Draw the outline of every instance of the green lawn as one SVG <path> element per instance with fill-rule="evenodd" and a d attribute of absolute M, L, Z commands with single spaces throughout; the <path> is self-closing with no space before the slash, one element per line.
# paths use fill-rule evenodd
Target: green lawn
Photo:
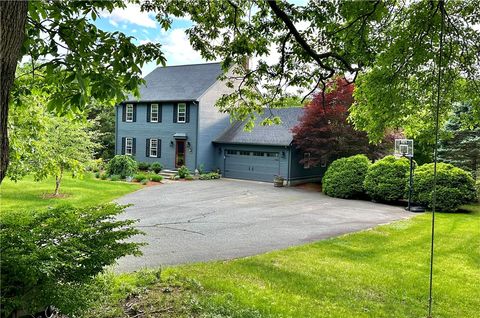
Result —
<path fill-rule="evenodd" d="M 212 317 L 427 317 L 430 232 L 431 214 L 423 214 L 410 219 L 327 240 L 252 257 L 228 261 L 204 263 L 168 268 L 162 272 L 162 281 L 145 283 L 146 273 L 117 276 L 117 282 L 135 281 L 135 277 L 143 278 L 142 288 L 148 287 L 145 291 L 136 287 L 131 289 L 135 291 L 128 301 L 135 309 L 143 312 L 145 317 Z M 470 213 L 437 214 L 434 283 L 434 317 L 477 317 L 480 304 L 480 205 L 470 205 Z M 121 317 L 122 309 L 116 305 L 103 306 L 96 314 L 103 311 L 105 317 Z"/>
<path fill-rule="evenodd" d="M 65 195 L 65 197 L 59 198 L 49 198 L 45 196 L 53 192 L 55 184 L 54 178 L 50 178 L 37 183 L 31 177 L 27 177 L 16 183 L 7 179 L 3 181 L 0 187 L 0 208 L 2 213 L 17 210 L 30 210 L 52 206 L 60 204 L 67 203 L 77 206 L 85 206 L 108 202 L 125 194 L 141 188 L 139 184 L 131 184 L 123 182 L 115 182 L 103 180 L 99 180 L 88 174 L 83 179 L 73 178 L 66 176 L 62 182 L 60 189 L 60 193 Z"/>

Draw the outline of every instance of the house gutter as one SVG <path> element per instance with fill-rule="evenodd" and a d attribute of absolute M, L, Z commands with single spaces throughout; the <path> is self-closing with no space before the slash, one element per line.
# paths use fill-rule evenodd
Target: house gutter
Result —
<path fill-rule="evenodd" d="M 195 166 L 194 164 L 195 169 L 198 169 L 198 165 L 197 163 L 198 157 L 197 159 L 198 154 L 198 150 L 199 150 L 198 146 L 199 138 L 199 133 L 200 115 L 199 102 L 195 101 L 192 101 L 193 104 L 197 106 L 197 111 L 196 130 L 196 134 L 195 153 L 195 162 L 194 160 Z"/>

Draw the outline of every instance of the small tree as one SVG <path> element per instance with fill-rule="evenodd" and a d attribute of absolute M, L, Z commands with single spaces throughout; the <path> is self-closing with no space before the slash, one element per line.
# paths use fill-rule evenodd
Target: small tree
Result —
<path fill-rule="evenodd" d="M 376 145 L 370 144 L 366 133 L 358 131 L 348 122 L 348 111 L 353 102 L 353 95 L 354 85 L 349 83 L 343 78 L 338 77 L 327 85 L 326 89 L 316 94 L 313 99 L 307 106 L 299 124 L 293 128 L 294 138 L 294 144 L 304 152 L 310 153 L 309 163 L 316 166 L 324 159 L 330 161 L 342 157 L 350 156 L 361 153 L 366 155 L 372 159 L 382 157 L 386 151 L 393 147 L 393 140 L 392 133 L 385 137 L 385 141 Z"/>

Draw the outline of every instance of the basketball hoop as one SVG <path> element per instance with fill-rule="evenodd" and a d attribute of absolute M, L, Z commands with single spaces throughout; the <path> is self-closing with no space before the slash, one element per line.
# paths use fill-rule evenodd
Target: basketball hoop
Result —
<path fill-rule="evenodd" d="M 394 153 L 395 157 L 399 158 L 402 157 L 413 158 L 414 149 L 413 148 L 413 139 L 395 139 L 395 149 Z"/>

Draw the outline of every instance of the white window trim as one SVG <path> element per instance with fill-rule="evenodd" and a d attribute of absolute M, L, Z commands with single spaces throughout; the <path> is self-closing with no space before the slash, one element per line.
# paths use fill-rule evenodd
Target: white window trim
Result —
<path fill-rule="evenodd" d="M 177 123 L 186 123 L 186 119 L 187 107 L 186 103 L 178 103 L 177 108 Z M 180 106 L 184 107 L 183 116 L 183 120 L 180 120 L 180 114 L 181 114 L 180 110 Z"/>
<path fill-rule="evenodd" d="M 126 111 L 125 118 L 126 122 L 133 122 L 134 114 L 134 109 L 133 104 L 126 104 Z M 129 109 L 131 109 L 131 119 L 129 119 Z"/>
<path fill-rule="evenodd" d="M 151 104 L 150 111 L 150 122 L 153 122 L 158 123 L 159 119 L 159 105 L 157 104 Z M 156 117 L 155 121 L 153 118 L 154 118 L 153 116 L 154 112 L 153 110 L 155 105 L 156 109 Z"/>
<path fill-rule="evenodd" d="M 149 157 L 158 157 L 158 139 L 150 139 L 149 152 Z M 156 142 L 156 143 L 155 147 L 152 147 L 152 143 L 155 142 Z M 155 155 L 152 154 L 152 150 L 154 149 L 155 151 Z"/>
<path fill-rule="evenodd" d="M 133 155 L 133 138 L 129 137 L 126 137 L 125 140 L 125 155 L 131 155 L 129 156 Z M 129 140 L 131 142 L 130 149 L 130 151 L 128 151 L 129 148 L 128 145 Z"/>

